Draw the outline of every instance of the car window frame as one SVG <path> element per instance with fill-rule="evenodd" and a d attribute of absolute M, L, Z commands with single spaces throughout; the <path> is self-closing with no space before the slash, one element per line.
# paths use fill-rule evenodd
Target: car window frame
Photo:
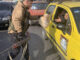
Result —
<path fill-rule="evenodd" d="M 54 18 L 53 19 L 55 19 L 55 15 L 56 15 L 57 11 L 58 8 L 61 8 L 64 10 L 69 14 L 69 12 L 67 11 L 67 9 L 63 8 L 63 7 L 57 6 L 55 13 L 54 13 Z M 69 15 L 69 21 L 70 21 L 71 30 L 70 30 L 70 33 L 69 33 L 66 31 L 66 33 L 68 33 L 70 36 L 72 31 L 72 26 L 71 25 L 70 15 Z M 53 23 L 55 23 L 54 20 L 53 20 Z M 56 25 L 56 26 L 58 26 Z M 57 28 L 57 27 L 56 28 Z"/>

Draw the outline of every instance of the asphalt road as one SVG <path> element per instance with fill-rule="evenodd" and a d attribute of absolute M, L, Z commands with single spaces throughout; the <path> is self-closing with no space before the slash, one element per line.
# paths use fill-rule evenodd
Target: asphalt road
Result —
<path fill-rule="evenodd" d="M 64 60 L 59 54 L 55 47 L 54 48 L 53 44 L 51 44 L 50 40 L 44 40 L 40 37 L 42 37 L 41 32 L 42 28 L 38 26 L 31 26 L 28 31 L 29 31 L 31 36 L 31 40 L 29 40 L 29 48 L 30 52 L 29 50 L 30 54 L 30 60 Z M 9 37 L 7 33 L 7 30 L 0 30 L 0 52 L 1 52 L 6 49 L 10 47 L 11 45 L 11 41 L 10 43 Z M 6 60 L 6 55 L 7 57 L 8 52 L 5 53 L 1 55 L 0 56 L 0 60 Z M 21 55 L 21 53 L 20 53 L 15 60 L 19 60 L 19 59 Z"/>

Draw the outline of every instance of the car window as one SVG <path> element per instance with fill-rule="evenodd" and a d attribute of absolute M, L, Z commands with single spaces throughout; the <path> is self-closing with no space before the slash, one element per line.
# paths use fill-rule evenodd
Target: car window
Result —
<path fill-rule="evenodd" d="M 32 3 L 32 5 L 31 9 L 46 9 L 46 8 L 48 4 L 49 3 Z"/>
<path fill-rule="evenodd" d="M 0 10 L 10 10 L 11 8 L 11 4 L 7 3 L 0 3 Z"/>
<path fill-rule="evenodd" d="M 53 12 L 55 8 L 55 7 L 56 6 L 53 5 L 49 6 L 46 12 L 46 13 L 50 14 L 53 13 Z"/>
<path fill-rule="evenodd" d="M 71 25 L 70 18 L 69 14 L 65 9 L 58 7 L 54 16 L 54 21 L 53 21 L 56 25 L 58 29 L 60 29 L 64 32 L 68 33 L 69 35 L 71 32 Z M 62 28 L 60 28 L 61 25 Z"/>
<path fill-rule="evenodd" d="M 71 10 L 73 14 L 75 21 L 79 34 L 80 32 L 80 7 L 74 7 L 76 8 L 71 8 Z"/>

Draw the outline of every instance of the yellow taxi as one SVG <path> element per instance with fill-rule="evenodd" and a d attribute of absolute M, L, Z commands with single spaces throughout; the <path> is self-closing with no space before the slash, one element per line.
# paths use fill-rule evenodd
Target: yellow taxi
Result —
<path fill-rule="evenodd" d="M 80 2 L 65 1 L 65 2 L 60 3 L 56 2 L 50 3 L 47 8 L 45 13 L 49 14 L 50 15 L 49 19 L 50 21 L 47 27 L 43 29 L 46 31 L 46 34 L 48 37 L 56 47 L 59 51 L 64 57 L 66 60 L 80 60 Z M 68 20 L 67 20 L 65 25 L 61 24 L 55 22 L 55 20 L 61 10 L 63 10 L 67 12 L 68 14 Z"/>

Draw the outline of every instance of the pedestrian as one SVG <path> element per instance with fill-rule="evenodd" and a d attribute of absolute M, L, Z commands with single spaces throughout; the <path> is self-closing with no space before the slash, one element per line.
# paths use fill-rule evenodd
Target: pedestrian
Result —
<path fill-rule="evenodd" d="M 25 34 L 28 28 L 29 28 L 29 16 L 30 14 L 29 14 L 28 10 L 31 6 L 32 5 L 32 2 L 33 0 L 22 0 L 22 1 L 18 1 L 18 2 L 14 8 L 13 12 L 12 12 L 12 17 L 10 22 L 10 24 L 8 29 L 8 33 L 11 39 L 11 42 L 14 44 L 22 40 L 25 38 Z M 10 55 L 12 57 L 13 60 L 19 53 L 20 52 L 21 46 L 19 46 L 17 47 L 17 45 L 13 46 L 13 49 L 11 49 L 11 51 L 10 51 Z M 24 57 L 26 60 L 29 60 L 29 49 L 27 48 L 26 52 Z M 25 45 L 26 43 L 25 44 L 22 44 L 22 47 L 24 48 Z M 9 56 L 7 57 L 7 60 L 11 60 L 9 59 Z M 28 44 L 27 44 L 28 45 Z M 17 47 L 17 48 L 16 47 Z"/>

